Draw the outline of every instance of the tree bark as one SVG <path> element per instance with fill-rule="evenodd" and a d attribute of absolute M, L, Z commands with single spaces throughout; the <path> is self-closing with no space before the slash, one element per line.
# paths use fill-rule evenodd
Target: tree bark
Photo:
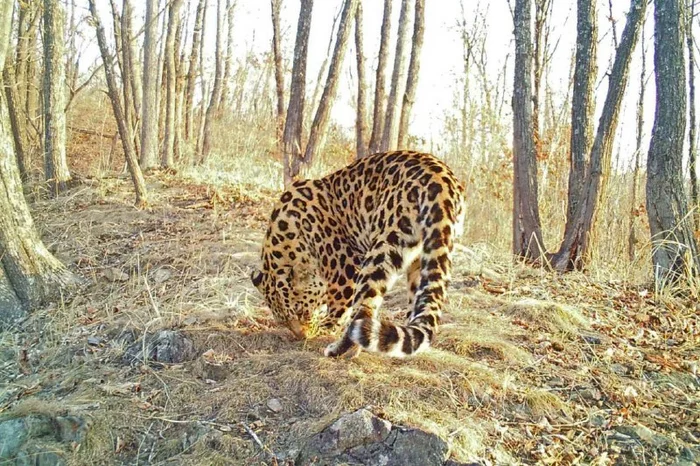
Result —
<path fill-rule="evenodd" d="M 203 135 L 202 154 L 200 163 L 206 162 L 211 152 L 212 144 L 212 124 L 214 120 L 218 115 L 218 105 L 220 101 L 222 89 L 223 71 L 223 31 L 224 25 L 223 4 L 223 0 L 217 0 L 217 14 L 216 18 L 217 22 L 215 56 L 215 72 L 211 98 L 206 112 L 203 131 Z"/>
<path fill-rule="evenodd" d="M 157 45 L 158 23 L 156 13 L 159 0 L 146 0 L 145 34 L 144 45 L 143 89 L 141 123 L 141 146 L 140 163 L 141 169 L 146 170 L 154 168 L 158 162 L 158 130 L 159 126 L 158 105 L 158 55 Z"/>
<path fill-rule="evenodd" d="M 5 96 L 8 107 L 9 119 L 14 145 L 15 156 L 18 167 L 21 180 L 25 182 L 29 180 L 29 173 L 25 153 L 24 141 L 22 135 L 23 126 L 20 107 L 17 94 L 17 85 L 15 81 L 15 73 L 10 64 L 10 61 L 6 61 L 2 75 L 4 82 Z"/>
<path fill-rule="evenodd" d="M 0 92 L 0 327 L 9 327 L 15 319 L 55 298 L 59 297 L 62 291 L 77 284 L 77 278 L 64 267 L 45 247 L 34 224 L 22 190 L 22 186 L 14 156 L 4 92 Z M 11 27 L 12 2 L 0 2 L 0 69 L 4 69 L 5 61 L 9 47 Z"/>
<path fill-rule="evenodd" d="M 408 72 L 406 88 L 403 99 L 403 105 L 401 109 L 398 139 L 398 147 L 406 147 L 408 140 L 408 134 L 409 122 L 411 111 L 415 101 L 415 97 L 420 69 L 420 59 L 424 40 L 425 24 L 425 0 L 415 0 L 415 11 L 414 30 L 412 42 L 412 48 Z"/>
<path fill-rule="evenodd" d="M 373 123 L 369 146 L 369 153 L 374 153 L 379 152 L 383 135 L 384 123 L 386 112 L 386 70 L 388 62 L 389 46 L 390 46 L 391 24 L 392 0 L 384 0 L 383 20 L 381 28 L 380 45 L 375 82 L 375 90 L 373 108 Z"/>
<path fill-rule="evenodd" d="M 592 121 L 595 108 L 594 91 L 597 73 L 596 54 L 597 37 L 596 0 L 577 0 L 577 40 L 574 75 L 574 85 L 572 101 L 570 146 L 570 167 L 568 185 L 567 220 L 566 225 L 571 228 L 576 209 L 581 200 L 586 173 L 587 161 L 593 140 L 593 128 Z"/>
<path fill-rule="evenodd" d="M 227 34 L 226 47 L 221 95 L 219 103 L 219 112 L 221 112 L 225 109 L 229 99 L 230 93 L 230 83 L 233 57 L 234 23 L 234 12 L 237 1 L 227 0 L 226 7 Z"/>
<path fill-rule="evenodd" d="M 366 140 L 367 124 L 367 86 L 363 39 L 363 17 L 362 2 L 360 1 L 357 6 L 355 17 L 355 41 L 358 83 L 357 95 L 356 126 L 356 157 L 359 159 L 365 157 L 368 149 Z"/>
<path fill-rule="evenodd" d="M 119 133 L 126 159 L 127 167 L 130 173 L 135 189 L 135 205 L 138 207 L 144 207 L 147 203 L 147 194 L 144 179 L 129 135 L 129 131 L 126 125 L 123 108 L 121 103 L 119 89 L 112 64 L 113 58 L 110 53 L 107 43 L 106 35 L 95 6 L 95 0 L 89 0 L 89 6 L 92 18 L 95 25 L 96 33 L 98 44 L 104 65 L 105 75 L 108 87 L 108 91 Z"/>
<path fill-rule="evenodd" d="M 302 128 L 304 109 L 308 45 L 313 6 L 313 0 L 301 0 L 301 7 L 298 22 L 291 79 L 289 103 L 283 136 L 282 150 L 284 157 L 284 180 L 285 186 L 289 186 L 296 179 L 300 172 L 302 136 Z"/>
<path fill-rule="evenodd" d="M 387 106 L 380 149 L 382 151 L 386 151 L 397 148 L 399 127 L 398 129 L 401 110 L 401 100 L 399 96 L 406 78 L 406 55 L 405 51 L 408 35 L 408 26 L 411 7 L 411 0 L 402 0 L 402 5 L 399 20 L 399 26 L 397 38 L 391 84 Z"/>
<path fill-rule="evenodd" d="M 642 32 L 641 37 L 641 52 L 640 90 L 637 103 L 636 124 L 636 147 L 634 157 L 633 176 L 631 192 L 628 245 L 628 256 L 631 263 L 635 258 L 635 248 L 638 241 L 636 236 L 635 225 L 635 219 L 638 215 L 637 200 L 637 194 L 639 182 L 639 175 L 641 162 L 642 142 L 644 123 L 644 101 L 646 89 L 646 51 L 644 34 Z"/>
<path fill-rule="evenodd" d="M 681 23 L 681 0 L 654 0 L 654 40 L 655 44 L 654 59 L 654 71 L 656 83 L 656 108 L 647 163 L 646 203 L 653 249 L 652 256 L 655 278 L 658 286 L 662 287 L 682 277 L 695 276 L 698 271 L 698 250 L 692 229 L 692 219 L 688 214 L 688 199 L 683 185 L 682 154 L 685 131 L 687 102 L 685 92 L 679 90 L 679 83 L 685 83 L 683 47 L 683 29 Z"/>
<path fill-rule="evenodd" d="M 689 163 L 688 167 L 691 187 L 691 200 L 690 205 L 692 210 L 694 229 L 696 230 L 700 229 L 700 196 L 698 189 L 696 142 L 695 76 L 695 64 L 693 30 L 694 7 L 695 3 L 693 0 L 688 0 L 687 3 L 686 43 L 689 61 L 688 65 L 689 101 L 690 101 L 689 110 L 688 147 L 689 159 Z"/>
<path fill-rule="evenodd" d="M 121 20 L 122 53 L 125 73 L 124 85 L 125 113 L 130 114 L 132 125 L 131 130 L 134 143 L 134 148 L 138 158 L 140 151 L 140 138 L 136 136 L 139 134 L 139 118 L 141 114 L 141 102 L 143 90 L 141 84 L 141 72 L 137 53 L 134 46 L 134 35 L 132 29 L 132 23 L 133 9 L 130 0 L 123 0 Z"/>
<path fill-rule="evenodd" d="M 538 260 L 545 250 L 542 236 L 538 202 L 537 172 L 532 111 L 532 45 L 531 22 L 531 0 L 516 0 L 514 13 L 515 39 L 515 58 L 513 104 L 513 151 L 514 163 L 513 252 L 516 256 L 531 260 Z"/>
<path fill-rule="evenodd" d="M 185 92 L 185 102 L 184 106 L 185 122 L 185 139 L 190 140 L 194 135 L 194 115 L 195 111 L 193 103 L 197 76 L 199 68 L 199 55 L 201 44 L 204 13 L 206 9 L 206 0 L 199 0 L 197 4 L 194 26 L 191 52 L 189 58 L 189 62 Z"/>
<path fill-rule="evenodd" d="M 590 161 L 585 180 L 581 200 L 577 207 L 573 220 L 568 224 L 569 228 L 564 232 L 564 239 L 558 252 L 551 257 L 551 264 L 556 270 L 565 271 L 583 268 L 589 259 L 590 254 L 591 234 L 594 227 L 600 202 L 605 190 L 605 183 L 610 172 L 612 151 L 621 105 L 629 74 L 629 63 L 643 23 L 647 0 L 631 0 L 630 8 L 611 72 L 607 94 L 590 155 Z"/>
<path fill-rule="evenodd" d="M 327 131 L 331 108 L 336 98 L 338 84 L 345 53 L 349 39 L 352 26 L 352 21 L 355 16 L 358 0 L 345 0 L 339 26 L 338 33 L 328 73 L 327 79 L 317 112 L 314 118 L 304 156 L 304 163 L 309 164 L 313 161 L 323 145 Z"/>
<path fill-rule="evenodd" d="M 170 3 L 165 48 L 166 97 L 165 133 L 161 163 L 162 168 L 172 168 L 174 165 L 174 156 L 176 133 L 178 129 L 176 125 L 176 100 L 177 96 L 176 91 L 176 84 L 177 78 L 175 40 L 176 33 L 179 26 L 180 18 L 180 9 L 182 5 L 182 0 L 174 0 Z"/>
<path fill-rule="evenodd" d="M 272 42 L 276 89 L 276 96 L 277 100 L 276 105 L 277 131 L 277 137 L 279 143 L 282 139 L 282 135 L 284 130 L 285 119 L 284 78 L 283 61 L 281 43 L 281 37 L 280 14 L 282 0 L 271 0 L 271 14 L 273 29 L 273 37 Z"/>
<path fill-rule="evenodd" d="M 540 101 L 542 90 L 542 79 L 547 59 L 549 33 L 548 26 L 548 22 L 553 2 L 552 0 L 535 0 L 534 42 L 533 99 L 533 127 L 536 157 L 542 153 L 542 142 L 540 132 L 541 128 L 540 117 Z"/>

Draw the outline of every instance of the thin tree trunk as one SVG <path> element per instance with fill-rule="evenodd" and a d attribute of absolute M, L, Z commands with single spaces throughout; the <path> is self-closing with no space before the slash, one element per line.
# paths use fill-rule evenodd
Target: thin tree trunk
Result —
<path fill-rule="evenodd" d="M 400 97 L 402 88 L 406 77 L 406 55 L 405 50 L 407 45 L 409 18 L 411 14 L 411 0 L 402 0 L 402 5 L 399 20 L 399 26 L 395 52 L 393 72 L 382 137 L 381 144 L 381 150 L 386 151 L 397 148 L 398 140 L 401 101 Z"/>
<path fill-rule="evenodd" d="M 200 69 L 199 64 L 200 59 L 199 56 L 201 46 L 203 25 L 206 8 L 206 0 L 199 0 L 197 4 L 193 34 L 192 46 L 190 55 L 185 94 L 184 115 L 185 113 L 185 139 L 190 140 L 194 135 L 194 98 L 197 74 Z"/>
<path fill-rule="evenodd" d="M 414 30 L 412 42 L 412 49 L 408 71 L 406 88 L 403 99 L 403 105 L 401 109 L 398 139 L 398 147 L 406 147 L 408 140 L 408 131 L 411 112 L 414 103 L 420 69 L 420 59 L 424 40 L 425 26 L 425 0 L 415 0 L 415 9 Z"/>
<path fill-rule="evenodd" d="M 175 38 L 180 20 L 180 9 L 182 5 L 182 0 L 174 0 L 170 3 L 165 48 L 166 97 L 165 132 L 165 137 L 162 157 L 161 162 L 161 166 L 165 168 L 172 168 L 174 164 L 174 159 L 175 141 L 176 137 L 175 133 L 178 129 L 176 126 L 176 84 L 177 78 L 176 61 Z"/>
<path fill-rule="evenodd" d="M 141 114 L 141 101 L 143 91 L 141 85 L 141 71 L 139 65 L 138 54 L 134 47 L 134 37 L 132 29 L 132 19 L 133 11 L 130 0 L 123 0 L 121 23 L 122 50 L 124 66 L 126 72 L 124 81 L 125 112 L 131 115 L 132 127 L 129 129 L 132 131 L 135 151 L 138 157 L 140 153 L 140 139 L 137 135 L 139 134 L 139 118 Z"/>
<path fill-rule="evenodd" d="M 27 32 L 27 50 L 26 69 L 24 73 L 24 78 L 26 82 L 24 104 L 25 102 L 25 117 L 29 125 L 26 126 L 27 130 L 27 135 L 33 146 L 37 148 L 41 146 L 42 135 L 40 126 L 37 122 L 40 116 L 39 105 L 40 107 L 39 90 L 40 83 L 37 78 L 42 75 L 37 70 L 37 63 L 40 63 L 40 57 L 38 53 L 37 41 L 39 25 L 40 21 L 43 16 L 41 13 L 41 7 L 39 2 L 31 2 L 30 5 L 32 17 Z"/>
<path fill-rule="evenodd" d="M 542 79 L 546 62 L 548 45 L 548 38 L 547 23 L 550 15 L 552 4 L 552 0 L 535 0 L 534 43 L 534 52 L 533 57 L 534 61 L 533 78 L 533 127 L 536 157 L 542 153 L 542 144 L 540 132 L 541 128 L 540 117 L 540 102 L 542 90 Z"/>
<path fill-rule="evenodd" d="M 212 146 L 212 125 L 215 119 L 218 115 L 218 105 L 220 101 L 222 89 L 223 69 L 223 31 L 224 25 L 223 4 L 223 0 L 217 0 L 217 25 L 216 36 L 215 59 L 215 72 L 212 93 L 206 113 L 205 117 L 203 133 L 202 156 L 200 163 L 206 162 L 210 155 Z"/>
<path fill-rule="evenodd" d="M 147 205 L 147 194 L 144 179 L 129 135 L 129 131 L 126 125 L 123 108 L 120 99 L 120 95 L 113 67 L 113 57 L 110 55 L 105 32 L 100 20 L 95 4 L 95 0 L 89 0 L 89 6 L 93 22 L 94 22 L 98 44 L 104 65 L 105 75 L 108 87 L 108 91 L 119 133 L 126 159 L 127 167 L 130 173 L 135 189 L 135 206 L 140 207 Z"/>
<path fill-rule="evenodd" d="M 17 85 L 14 78 L 15 74 L 11 66 L 11 61 L 6 61 L 2 76 L 4 81 L 5 96 L 8 107 L 9 119 L 14 145 L 15 156 L 18 167 L 21 180 L 25 182 L 29 180 L 29 173 L 26 161 L 25 150 L 24 146 L 25 142 L 22 137 L 22 125 L 19 105 L 17 95 Z"/>
<path fill-rule="evenodd" d="M 610 172 L 612 152 L 621 104 L 629 74 L 629 63 L 643 23 L 647 0 L 632 0 L 619 46 L 616 52 L 607 94 L 591 151 L 589 168 L 584 183 L 581 201 L 578 205 L 573 220 L 564 234 L 564 239 L 558 252 L 551 257 L 551 264 L 556 270 L 565 271 L 583 268 L 589 259 L 592 232 L 601 200 L 604 196 L 606 182 Z"/>
<path fill-rule="evenodd" d="M 23 317 L 27 311 L 34 309 L 59 296 L 64 289 L 76 285 L 79 281 L 45 247 L 33 222 L 30 211 L 23 194 L 21 182 L 15 159 L 4 92 L 0 92 L 0 327 L 6 328 L 13 324 L 15 319 Z M 12 2 L 0 2 L 0 69 L 5 69 L 5 61 L 9 48 L 11 28 Z"/>
<path fill-rule="evenodd" d="M 356 156 L 359 160 L 367 155 L 367 143 L 366 139 L 367 123 L 367 86 L 363 39 L 363 17 L 362 2 L 360 1 L 357 6 L 355 17 L 355 42 L 358 83 L 357 96 L 356 127 Z"/>
<path fill-rule="evenodd" d="M 219 103 L 219 112 L 223 111 L 228 102 L 230 93 L 230 84 L 233 56 L 234 26 L 234 12 L 237 1 L 227 0 L 226 7 L 227 35 L 225 60 L 221 95 Z"/>
<path fill-rule="evenodd" d="M 301 0 L 301 6 L 298 23 L 290 88 L 290 96 L 283 136 L 284 174 L 284 180 L 285 186 L 290 186 L 300 173 L 302 128 L 304 109 L 308 44 L 313 6 L 313 0 Z"/>
<path fill-rule="evenodd" d="M 144 45 L 143 90 L 141 124 L 141 146 L 140 163 L 142 170 L 154 169 L 158 162 L 158 130 L 159 126 L 158 105 L 158 75 L 158 59 L 157 42 L 158 22 L 156 14 L 158 4 L 158 0 L 146 0 L 145 34 Z"/>
<path fill-rule="evenodd" d="M 271 13 L 273 29 L 273 39 L 272 41 L 275 76 L 277 104 L 277 112 L 276 116 L 277 120 L 277 136 L 278 142 L 281 142 L 284 128 L 285 117 L 284 80 L 283 60 L 282 56 L 281 41 L 280 12 L 282 0 L 271 0 Z"/>
<path fill-rule="evenodd" d="M 688 200 L 684 187 L 682 160 L 683 141 L 685 134 L 687 100 L 685 92 L 679 92 L 679 83 L 686 83 L 683 50 L 683 30 L 681 22 L 681 0 L 654 0 L 654 33 L 655 46 L 654 59 L 654 71 L 656 83 L 656 108 L 647 163 L 646 203 L 652 243 L 652 257 L 657 287 L 661 288 L 683 277 L 695 276 L 698 272 L 698 248 L 693 234 L 692 219 L 688 212 Z"/>
<path fill-rule="evenodd" d="M 532 110 L 532 45 L 531 22 L 531 0 L 516 0 L 514 13 L 515 33 L 515 56 L 513 104 L 513 152 L 514 162 L 513 225 L 513 252 L 516 256 L 536 261 L 542 256 L 545 249 L 542 237 L 538 203 L 537 171 Z"/>
<path fill-rule="evenodd" d="M 689 87 L 689 125 L 688 132 L 689 174 L 691 186 L 691 198 L 690 206 L 692 210 L 695 230 L 700 229 L 700 197 L 698 190 L 697 160 L 696 145 L 696 120 L 695 97 L 695 67 L 694 44 L 692 29 L 693 25 L 694 11 L 695 2 L 692 0 L 688 0 L 687 10 L 686 37 L 687 50 L 689 61 L 688 65 L 689 75 L 688 79 Z"/>
<path fill-rule="evenodd" d="M 388 63 L 391 29 L 392 0 L 384 0 L 383 20 L 381 28 L 380 45 L 375 82 L 375 91 L 373 107 L 373 120 L 369 146 L 369 153 L 374 153 L 379 152 L 383 135 L 385 115 L 386 115 L 386 70 Z"/>
<path fill-rule="evenodd" d="M 65 70 L 64 51 L 64 26 L 65 16 L 61 5 L 58 0 L 44 0 L 44 8 L 43 15 L 44 21 L 43 42 L 44 46 L 43 91 L 44 137 L 44 156 L 45 178 L 49 186 L 50 193 L 54 196 L 66 190 L 71 177 L 66 160 Z"/>
<path fill-rule="evenodd" d="M 641 37 L 641 52 L 640 90 L 637 104 L 636 123 L 636 146 L 634 160 L 630 208 L 628 247 L 628 256 L 631 263 L 635 258 L 635 248 L 638 241 L 636 236 L 635 225 L 635 219 L 638 215 L 637 200 L 637 194 L 639 182 L 639 175 L 641 162 L 642 144 L 643 129 L 644 123 L 644 102 L 646 87 L 646 51 L 644 34 L 642 32 Z"/>
<path fill-rule="evenodd" d="M 331 29 L 331 33 L 328 40 L 327 49 L 320 67 L 315 84 L 314 92 L 310 101 L 311 105 L 307 108 L 309 112 L 312 112 L 319 107 L 321 94 L 323 86 L 322 84 L 324 76 L 327 76 L 326 70 L 327 70 L 333 48 L 334 38 L 338 35 L 333 33 L 336 29 L 336 25 L 341 15 L 344 3 L 341 3 L 340 7 L 335 15 Z"/>
<path fill-rule="evenodd" d="M 345 0 L 339 26 L 337 38 L 330 65 L 327 79 L 318 109 L 314 118 L 303 160 L 305 164 L 310 164 L 316 157 L 324 143 L 328 125 L 331 109 L 336 97 L 338 84 L 345 53 L 349 39 L 358 0 Z"/>

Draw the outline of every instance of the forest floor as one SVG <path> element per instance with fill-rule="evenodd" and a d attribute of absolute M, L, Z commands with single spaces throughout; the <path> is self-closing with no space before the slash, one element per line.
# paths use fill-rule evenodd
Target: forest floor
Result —
<path fill-rule="evenodd" d="M 700 380 L 697 373 L 700 350 L 700 307 L 688 298 L 655 295 L 654 290 L 620 281 L 597 282 L 581 274 L 559 275 L 513 263 L 509 256 L 483 245 L 458 244 L 448 308 L 433 350 L 410 359 L 394 360 L 366 353 L 353 360 L 323 358 L 322 353 L 330 335 L 294 342 L 289 332 L 275 325 L 248 277 L 256 261 L 274 196 L 249 187 L 212 188 L 163 174 L 150 177 L 151 208 L 134 210 L 130 183 L 124 178 L 89 180 L 55 200 L 34 202 L 34 216 L 51 251 L 88 282 L 81 292 L 28 318 L 0 336 L 0 421 L 32 414 L 70 414 L 89 420 L 87 438 L 68 453 L 70 464 L 291 464 L 301 442 L 344 413 L 363 407 L 392 422 L 435 433 L 448 443 L 453 461 L 486 464 L 689 464 L 700 461 Z M 163 329 L 175 329 L 194 343 L 195 359 L 179 363 L 128 363 L 123 356 L 128 347 Z M 384 305 L 386 314 L 401 310 L 405 300 L 401 283 Z"/>

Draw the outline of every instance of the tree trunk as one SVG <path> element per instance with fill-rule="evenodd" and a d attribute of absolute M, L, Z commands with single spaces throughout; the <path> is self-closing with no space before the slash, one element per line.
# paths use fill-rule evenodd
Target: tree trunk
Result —
<path fill-rule="evenodd" d="M 552 266 L 559 271 L 582 269 L 588 261 L 590 254 L 591 235 L 595 222 L 599 205 L 605 191 L 605 183 L 610 172 L 612 151 L 621 105 L 629 74 L 629 63 L 643 23 L 647 0 L 632 0 L 619 46 L 616 52 L 607 94 L 590 155 L 590 162 L 585 180 L 581 200 L 577 207 L 573 220 L 568 224 L 569 228 L 564 232 L 564 239 L 558 252 L 551 257 Z"/>
<path fill-rule="evenodd" d="M 408 35 L 408 26 L 411 7 L 411 0 L 402 0 L 402 5 L 399 20 L 399 26 L 395 52 L 393 72 L 382 137 L 380 149 L 386 151 L 397 148 L 398 138 L 401 101 L 399 97 L 402 88 L 406 78 L 406 55 L 405 51 Z"/>
<path fill-rule="evenodd" d="M 158 130 L 159 126 L 158 105 L 158 55 L 157 44 L 158 26 L 157 13 L 158 0 L 146 0 L 145 32 L 144 47 L 143 88 L 141 124 L 141 148 L 140 161 L 141 169 L 146 170 L 154 168 L 158 162 Z"/>
<path fill-rule="evenodd" d="M 548 28 L 548 22 L 553 2 L 552 0 L 535 0 L 534 42 L 533 99 L 533 127 L 536 157 L 542 153 L 542 142 L 540 132 L 541 128 L 540 117 L 540 101 L 542 90 L 542 79 L 547 59 L 549 33 Z"/>
<path fill-rule="evenodd" d="M 317 112 L 314 118 L 309 137 L 309 139 L 303 159 L 304 163 L 309 164 L 313 161 L 323 145 L 327 131 L 331 108 L 336 98 L 338 83 L 346 49 L 349 39 L 352 26 L 352 21 L 355 16 L 358 0 L 345 0 L 338 30 L 338 33 L 329 69 L 327 79 Z"/>
<path fill-rule="evenodd" d="M 124 84 L 125 112 L 131 115 L 132 126 L 130 129 L 133 135 L 132 138 L 137 156 L 140 154 L 140 138 L 136 136 L 139 134 L 139 118 L 141 114 L 141 101 L 143 91 L 141 85 L 141 73 L 138 56 L 134 46 L 134 37 L 132 29 L 132 19 L 133 11 L 130 0 L 123 0 L 123 5 L 121 19 L 121 23 L 122 51 L 125 74 Z"/>
<path fill-rule="evenodd" d="M 271 13 L 273 29 L 273 38 L 272 43 L 275 75 L 277 106 L 277 136 L 278 142 L 282 140 L 282 136 L 284 128 L 285 120 L 284 78 L 283 61 L 281 45 L 281 38 L 280 15 L 282 0 L 271 0 Z"/>
<path fill-rule="evenodd" d="M 425 0 L 415 0 L 415 11 L 414 30 L 412 42 L 412 49 L 408 72 L 406 88 L 403 99 L 403 105 L 401 109 L 398 139 L 398 147 L 406 147 L 408 140 L 408 132 L 410 115 L 414 103 L 420 69 L 420 59 L 424 40 L 425 24 Z"/>
<path fill-rule="evenodd" d="M 216 18 L 217 22 L 215 56 L 215 72 L 211 98 L 206 112 L 203 131 L 202 155 L 200 163 L 206 162 L 211 152 L 212 140 L 212 124 L 214 120 L 218 115 L 218 106 L 221 97 L 223 73 L 223 31 L 224 25 L 223 4 L 223 0 L 217 0 L 217 14 Z"/>
<path fill-rule="evenodd" d="M 360 1 L 357 6 L 355 18 L 355 41 L 358 83 L 357 96 L 356 125 L 356 156 L 358 159 L 367 156 L 367 150 L 366 134 L 367 128 L 367 86 L 363 39 L 363 17 L 362 2 Z"/>
<path fill-rule="evenodd" d="M 296 179 L 300 172 L 302 136 L 302 128 L 304 109 L 308 44 L 313 6 L 313 0 L 301 0 L 301 6 L 298 23 L 290 88 L 290 96 L 283 136 L 284 174 L 284 182 L 287 187 Z"/>
<path fill-rule="evenodd" d="M 653 249 L 652 254 L 655 278 L 658 286 L 662 287 L 682 277 L 696 276 L 698 270 L 698 250 L 692 228 L 692 219 L 688 214 L 688 199 L 683 185 L 682 154 L 686 120 L 686 93 L 679 90 L 679 83 L 685 83 L 683 47 L 683 29 L 681 23 L 681 0 L 655 0 L 654 5 L 655 26 L 654 33 L 655 48 L 654 57 L 654 71 L 656 83 L 656 108 L 647 163 L 647 209 Z"/>
<path fill-rule="evenodd" d="M 391 24 L 392 0 L 384 0 L 383 20 L 381 28 L 381 35 L 377 69 L 375 81 L 375 91 L 373 107 L 373 123 L 369 146 L 369 153 L 374 153 L 379 152 L 383 135 L 384 123 L 386 112 L 386 70 L 388 62 L 389 48 L 390 44 Z"/>
<path fill-rule="evenodd" d="M 14 145 L 15 156 L 18 167 L 21 180 L 25 182 L 29 180 L 29 173 L 26 161 L 24 142 L 22 135 L 23 126 L 17 94 L 17 85 L 15 81 L 15 73 L 10 64 L 12 61 L 6 61 L 2 75 L 4 82 L 5 96 L 8 107 L 9 119 Z"/>
<path fill-rule="evenodd" d="M 175 133 L 178 129 L 176 126 L 176 100 L 177 96 L 176 91 L 177 72 L 176 67 L 176 61 L 175 38 L 180 20 L 180 9 L 182 5 L 182 0 L 174 0 L 170 3 L 165 48 L 166 97 L 165 134 L 161 164 L 162 168 L 172 168 L 174 165 Z"/>
<path fill-rule="evenodd" d="M 14 156 L 4 92 L 0 92 L 0 327 L 9 327 L 15 319 L 53 299 L 58 298 L 65 288 L 76 285 L 79 281 L 45 247 L 34 225 L 29 208 L 23 195 L 22 186 Z M 9 47 L 11 27 L 12 2 L 0 2 L 0 69 L 4 69 L 5 61 Z"/>
<path fill-rule="evenodd" d="M 206 0 L 199 0 L 197 4 L 194 26 L 191 53 L 190 53 L 185 94 L 184 115 L 185 113 L 185 139 L 190 140 L 194 135 L 194 96 L 197 76 L 199 68 L 199 54 L 201 45 L 204 14 L 206 9 Z"/>
<path fill-rule="evenodd" d="M 234 26 L 234 11 L 237 1 L 227 0 L 226 7 L 227 33 L 226 50 L 224 67 L 222 87 L 221 95 L 219 103 L 219 112 L 222 112 L 225 108 L 228 102 L 230 94 L 230 84 L 233 56 Z"/>
<path fill-rule="evenodd" d="M 526 259 L 536 260 L 540 258 L 545 250 L 542 237 L 538 203 L 537 172 L 532 111 L 532 50 L 531 17 L 531 0 L 516 0 L 514 14 L 515 36 L 515 58 L 513 104 L 513 151 L 514 161 L 513 254 Z"/>
<path fill-rule="evenodd" d="M 631 263 L 635 258 L 635 248 L 638 241 L 636 236 L 635 225 L 635 219 L 638 215 L 639 210 L 637 207 L 637 194 L 639 182 L 639 176 L 641 161 L 642 142 L 644 122 L 644 102 L 646 87 L 646 51 L 644 34 L 642 32 L 641 37 L 641 60 L 640 83 L 639 97 L 637 102 L 636 125 L 636 146 L 634 158 L 633 175 L 631 195 L 629 225 L 628 248 L 628 256 Z"/>
<path fill-rule="evenodd" d="M 130 138 L 128 137 L 129 133 L 125 120 L 118 87 L 112 64 L 114 58 L 110 55 L 105 32 L 100 20 L 95 4 L 95 0 L 89 0 L 89 6 L 93 22 L 95 26 L 97 39 L 104 66 L 106 80 L 108 87 L 108 91 L 119 133 L 126 159 L 127 166 L 131 176 L 135 189 L 135 203 L 138 208 L 147 205 L 147 194 L 144 179 Z"/>
<path fill-rule="evenodd" d="M 694 43 L 692 30 L 693 24 L 695 2 L 692 0 L 687 0 L 687 6 L 686 41 L 689 61 L 688 65 L 689 75 L 688 79 L 689 87 L 689 117 L 688 140 L 689 166 L 688 164 L 691 188 L 691 200 L 690 205 L 692 210 L 694 230 L 700 229 L 700 195 L 698 191 L 697 161 L 696 146 L 696 120 L 695 97 L 695 68 Z"/>
<path fill-rule="evenodd" d="M 571 229 L 576 209 L 581 200 L 586 173 L 587 161 L 593 140 L 593 128 L 592 121 L 595 108 L 594 91 L 597 73 L 596 55 L 597 35 L 596 0 L 577 0 L 577 40 L 574 77 L 574 85 L 572 101 L 570 146 L 570 166 L 568 188 L 567 227 Z"/>

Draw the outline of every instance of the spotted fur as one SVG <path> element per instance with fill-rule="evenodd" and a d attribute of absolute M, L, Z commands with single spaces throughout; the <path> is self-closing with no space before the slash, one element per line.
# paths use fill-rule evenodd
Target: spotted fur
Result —
<path fill-rule="evenodd" d="M 262 269 L 252 272 L 251 279 L 261 292 L 275 317 L 290 328 L 297 337 L 302 337 L 313 312 L 321 311 L 326 316 L 324 324 L 331 329 L 350 318 L 341 338 L 326 348 L 326 356 L 338 356 L 351 350 L 365 349 L 398 357 L 413 354 L 428 347 L 438 327 L 450 274 L 454 238 L 461 233 L 465 209 L 464 189 L 449 168 L 441 161 L 430 154 L 403 151 L 371 155 L 321 179 L 297 181 L 281 197 L 272 213 L 262 250 Z M 401 273 L 407 273 L 409 308 L 406 325 L 397 325 L 379 318 L 378 311 L 384 296 Z"/>

